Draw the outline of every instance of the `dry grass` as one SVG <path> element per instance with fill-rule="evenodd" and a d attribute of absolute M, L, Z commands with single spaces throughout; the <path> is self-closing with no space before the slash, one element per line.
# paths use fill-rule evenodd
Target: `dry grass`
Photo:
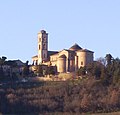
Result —
<path fill-rule="evenodd" d="M 58 76 L 59 79 L 63 80 L 67 80 L 71 79 L 75 77 L 75 73 L 60 73 Z"/>
<path fill-rule="evenodd" d="M 120 112 L 112 112 L 110 113 L 101 113 L 97 114 L 99 113 L 95 114 L 90 114 L 93 115 L 120 115 Z"/>

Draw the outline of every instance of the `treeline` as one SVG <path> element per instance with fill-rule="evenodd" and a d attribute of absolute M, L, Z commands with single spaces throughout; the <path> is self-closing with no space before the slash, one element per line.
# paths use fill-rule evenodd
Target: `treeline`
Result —
<path fill-rule="evenodd" d="M 86 76 L 90 77 L 91 76 L 98 80 L 100 80 L 105 84 L 103 85 L 108 85 L 113 84 L 118 85 L 116 84 L 120 85 L 120 59 L 118 58 L 116 58 L 114 59 L 111 54 L 107 54 L 105 58 L 100 58 L 96 60 L 98 61 L 93 61 L 95 62 L 89 64 L 85 67 L 81 67 L 77 72 L 77 75 L 80 76 Z"/>

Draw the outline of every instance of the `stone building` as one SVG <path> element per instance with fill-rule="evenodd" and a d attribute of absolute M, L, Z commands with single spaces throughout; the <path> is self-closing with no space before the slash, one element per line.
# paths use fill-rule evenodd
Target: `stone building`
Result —
<path fill-rule="evenodd" d="M 93 56 L 94 52 L 86 49 L 81 48 L 78 44 L 74 44 L 73 46 L 68 49 L 64 49 L 61 51 L 48 51 L 48 34 L 45 30 L 41 30 L 38 34 L 38 55 L 37 55 L 33 57 L 32 56 L 33 63 L 34 65 L 38 65 L 41 64 L 51 66 L 49 65 L 54 66 L 58 67 L 57 68 L 57 72 L 63 73 L 64 72 L 72 72 L 77 70 L 78 68 L 83 67 L 88 64 L 88 63 L 93 62 Z"/>

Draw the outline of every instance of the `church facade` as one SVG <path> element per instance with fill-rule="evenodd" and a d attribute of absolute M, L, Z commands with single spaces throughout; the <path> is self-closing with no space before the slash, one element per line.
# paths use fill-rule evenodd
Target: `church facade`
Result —
<path fill-rule="evenodd" d="M 64 49 L 61 51 L 48 51 L 48 34 L 45 30 L 41 30 L 38 34 L 38 53 L 37 55 L 32 57 L 33 64 L 36 65 L 41 65 L 39 64 L 43 65 L 52 66 L 56 66 L 57 70 L 57 72 L 62 73 L 67 72 L 71 72 L 75 71 L 81 67 L 83 67 L 87 65 L 89 63 L 93 62 L 93 58 L 94 52 L 86 49 L 81 48 L 78 44 L 75 44 L 68 49 Z"/>

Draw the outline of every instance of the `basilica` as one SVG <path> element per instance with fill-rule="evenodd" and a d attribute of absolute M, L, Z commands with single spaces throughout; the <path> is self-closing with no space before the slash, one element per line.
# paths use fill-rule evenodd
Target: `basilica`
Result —
<path fill-rule="evenodd" d="M 71 72 L 73 72 L 77 70 L 78 68 L 86 66 L 87 64 L 93 62 L 93 58 L 94 52 L 86 49 L 81 48 L 78 44 L 75 44 L 68 49 L 64 49 L 61 51 L 49 51 L 48 48 L 48 34 L 45 30 L 41 30 L 38 34 L 37 38 L 38 40 L 38 53 L 37 55 L 32 57 L 33 64 L 35 65 L 39 65 L 54 66 L 56 67 L 56 71 L 60 73 Z"/>

